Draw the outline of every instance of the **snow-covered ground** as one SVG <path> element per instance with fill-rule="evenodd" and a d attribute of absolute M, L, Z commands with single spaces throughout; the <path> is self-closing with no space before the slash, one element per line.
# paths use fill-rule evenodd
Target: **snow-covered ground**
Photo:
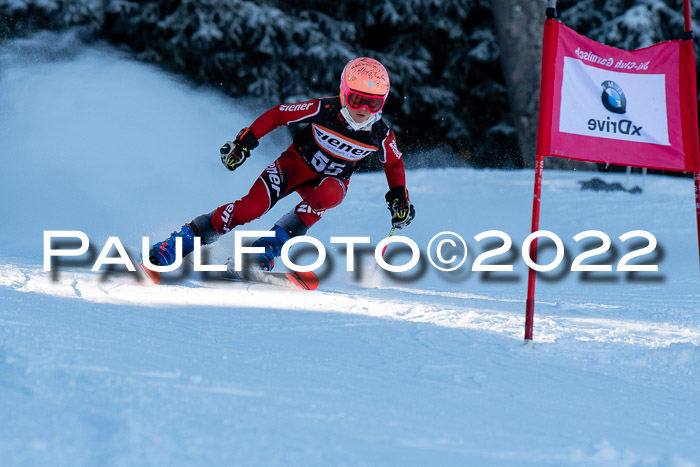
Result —
<path fill-rule="evenodd" d="M 416 221 L 404 231 L 425 253 L 431 237 L 445 230 L 460 234 L 468 244 L 468 260 L 457 272 L 439 273 L 424 259 L 414 271 L 393 278 L 374 271 L 374 259 L 365 251 L 356 273 L 345 272 L 343 250 L 330 244 L 330 236 L 369 236 L 375 245 L 388 234 L 389 218 L 382 198 L 387 186 L 382 174 L 355 174 L 346 200 L 309 232 L 327 246 L 332 265 L 323 266 L 319 291 L 303 292 L 262 285 L 212 281 L 194 272 L 152 287 L 129 273 L 90 273 L 92 263 L 109 236 L 116 236 L 134 252 L 145 235 L 159 240 L 195 216 L 243 196 L 259 173 L 288 145 L 289 135 L 283 128 L 265 138 L 245 166 L 230 174 L 218 160 L 218 147 L 265 109 L 251 101 L 233 101 L 213 90 L 197 89 L 106 47 L 81 47 L 69 33 L 6 43 L 0 49 L 0 210 L 4 223 L 0 235 L 0 457 L 2 465 L 624 465 L 684 466 L 700 464 L 700 276 L 691 179 L 633 175 L 629 183 L 645 187 L 643 195 L 581 191 L 578 182 L 598 175 L 610 182 L 627 183 L 624 176 L 545 171 L 541 227 L 560 236 L 566 246 L 565 264 L 538 279 L 533 349 L 522 344 L 527 272 L 519 250 L 530 229 L 533 171 L 424 169 L 408 171 L 408 187 L 417 210 Z M 53 273 L 43 272 L 45 230 L 80 230 L 90 237 L 92 252 L 77 260 L 64 260 Z M 571 260 L 585 249 L 571 237 L 591 228 L 608 234 L 613 246 L 599 261 L 613 266 L 612 273 L 570 273 Z M 648 230 L 659 240 L 656 250 L 635 262 L 659 264 L 659 271 L 630 275 L 613 269 L 632 247 L 618 237 L 631 230 Z M 501 243 L 473 238 L 486 230 L 501 230 L 513 239 L 513 249 L 498 259 L 514 265 L 514 272 L 471 272 L 475 257 Z M 245 230 L 265 230 L 298 201 L 295 194 Z M 227 236 L 207 250 L 209 263 L 222 264 L 233 252 L 233 237 Z M 555 257 L 551 247 L 540 254 L 542 265 Z M 409 257 L 401 253 L 391 259 L 398 265 Z"/>

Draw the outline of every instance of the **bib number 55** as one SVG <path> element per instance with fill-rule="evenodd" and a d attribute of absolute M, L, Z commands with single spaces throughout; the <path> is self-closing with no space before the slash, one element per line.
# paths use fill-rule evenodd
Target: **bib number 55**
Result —
<path fill-rule="evenodd" d="M 322 173 L 326 175 L 332 176 L 336 176 L 340 174 L 345 167 L 345 163 L 330 162 L 329 158 L 319 151 L 316 153 L 311 161 L 312 166 L 318 173 Z"/>

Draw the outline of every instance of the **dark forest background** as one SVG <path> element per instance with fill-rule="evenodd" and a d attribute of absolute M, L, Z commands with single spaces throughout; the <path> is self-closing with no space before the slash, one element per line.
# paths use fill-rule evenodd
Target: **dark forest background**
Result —
<path fill-rule="evenodd" d="M 83 40 L 105 40 L 131 51 L 138 58 L 185 76 L 194 83 L 214 86 L 234 97 L 255 96 L 267 105 L 337 94 L 341 69 L 347 61 L 359 55 L 380 59 L 391 73 L 391 92 L 383 116 L 395 130 L 408 161 L 416 151 L 432 150 L 429 164 L 462 162 L 475 167 L 519 168 L 533 166 L 535 146 L 542 30 L 546 0 L 351 0 L 335 2 L 316 0 L 165 0 L 155 1 L 99 0 L 0 0 L 0 42 L 44 29 L 56 30 L 80 26 Z M 557 3 L 558 19 L 590 38 L 619 48 L 636 49 L 664 40 L 681 38 L 683 30 L 682 0 L 562 0 Z M 550 158 L 556 167 L 569 168 L 586 164 Z M 692 1 L 695 21 L 699 18 L 700 0 Z"/>

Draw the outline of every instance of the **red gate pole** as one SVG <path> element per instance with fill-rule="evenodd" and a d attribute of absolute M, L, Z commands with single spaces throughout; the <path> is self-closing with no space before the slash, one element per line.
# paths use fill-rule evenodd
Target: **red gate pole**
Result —
<path fill-rule="evenodd" d="M 698 250 L 700 254 L 700 172 L 695 172 L 694 175 L 695 194 L 696 214 L 697 221 L 698 239 Z"/>
<path fill-rule="evenodd" d="M 531 233 L 539 231 L 542 183 L 545 155 L 549 154 L 550 148 L 550 136 L 552 117 L 554 70 L 554 64 L 558 34 L 556 18 L 556 0 L 548 0 L 545 14 L 546 18 L 543 37 L 542 62 L 537 142 L 535 169 L 535 177 Z M 528 272 L 528 280 L 525 323 L 525 344 L 532 346 L 535 300 L 535 291 L 536 271 L 530 268 Z M 530 257 L 533 262 L 537 263 L 537 238 L 530 244 Z"/>
<path fill-rule="evenodd" d="M 694 38 L 694 34 L 692 30 L 691 9 L 690 4 L 690 0 L 683 0 L 684 24 L 684 31 L 683 40 L 691 40 Z M 700 254 L 700 172 L 694 172 L 694 187 L 697 225 L 698 239 L 698 250 Z"/>
<path fill-rule="evenodd" d="M 535 298 L 536 271 L 529 267 L 528 276 L 528 283 L 526 305 L 525 332 L 525 343 L 532 346 L 533 333 Z M 539 153 L 536 157 L 535 177 L 532 220 L 531 232 L 533 233 L 539 230 L 542 182 L 544 165 L 544 156 Z M 537 238 L 532 241 L 530 248 L 530 257 L 534 263 L 537 263 L 537 246 L 538 240 Z"/>

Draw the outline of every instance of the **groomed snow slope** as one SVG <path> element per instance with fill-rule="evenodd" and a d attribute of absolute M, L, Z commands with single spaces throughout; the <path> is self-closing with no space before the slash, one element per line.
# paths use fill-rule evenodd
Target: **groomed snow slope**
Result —
<path fill-rule="evenodd" d="M 370 236 L 374 245 L 389 232 L 383 197 L 387 185 L 382 174 L 355 174 L 346 200 L 309 232 L 327 245 L 333 267 L 324 267 L 319 291 L 302 292 L 265 285 L 212 281 L 195 272 L 154 287 L 127 273 L 93 274 L 89 268 L 109 236 L 116 236 L 134 252 L 144 235 L 159 240 L 191 218 L 244 195 L 258 174 L 288 144 L 289 136 L 283 128 L 265 138 L 246 165 L 231 175 L 219 165 L 218 147 L 265 109 L 251 101 L 233 101 L 211 90 L 196 89 L 106 47 L 83 47 L 68 33 L 5 43 L 0 50 L 0 210 L 5 223 L 0 231 L 0 455 L 3 465 L 618 465 L 688 466 L 700 464 L 700 279 L 691 180 L 634 175 L 629 183 L 644 186 L 644 194 L 581 192 L 578 182 L 600 174 L 545 171 L 542 227 L 562 237 L 568 254 L 564 265 L 538 279 L 534 348 L 522 345 L 526 272 L 519 248 L 529 231 L 533 176 L 532 171 L 481 171 L 455 168 L 410 170 L 406 177 L 418 217 L 405 232 L 425 251 L 432 236 L 445 230 L 461 234 L 469 248 L 468 260 L 457 272 L 439 273 L 424 260 L 422 270 L 396 278 L 374 274 L 371 255 L 364 256 L 356 274 L 345 272 L 343 251 L 330 245 L 330 236 Z M 614 266 L 631 247 L 618 237 L 631 230 L 647 230 L 658 239 L 657 251 L 638 260 L 660 264 L 657 273 L 572 273 L 566 269 L 583 249 L 571 237 L 592 228 L 611 237 L 614 250 L 600 258 Z M 42 271 L 44 230 L 83 230 L 94 248 L 84 261 L 65 262 L 53 274 Z M 487 249 L 473 236 L 494 228 L 511 236 L 514 248 L 500 259 L 515 265 L 513 273 L 470 272 L 475 257 Z M 245 230 L 264 230 L 297 202 L 294 195 Z M 222 263 L 232 254 L 233 238 L 225 237 L 208 250 L 210 263 Z M 606 182 L 626 182 L 623 176 L 604 175 Z M 553 259 L 552 249 L 542 252 L 540 263 Z"/>

